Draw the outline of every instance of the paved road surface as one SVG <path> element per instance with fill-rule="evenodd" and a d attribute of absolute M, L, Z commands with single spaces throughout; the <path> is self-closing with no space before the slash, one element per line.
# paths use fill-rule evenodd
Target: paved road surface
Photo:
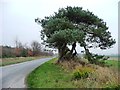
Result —
<path fill-rule="evenodd" d="M 0 85 L 0 89 L 3 88 L 24 88 L 25 86 L 25 85 L 24 81 L 26 76 L 33 70 L 40 65 L 47 61 L 51 59 L 52 58 L 42 58 L 44 59 L 35 60 L 21 63 L 17 64 L 10 65 L 2 67 L 0 67 L 0 84 L 2 81 L 2 85 Z M 2 76 L 1 74 L 2 71 Z"/>

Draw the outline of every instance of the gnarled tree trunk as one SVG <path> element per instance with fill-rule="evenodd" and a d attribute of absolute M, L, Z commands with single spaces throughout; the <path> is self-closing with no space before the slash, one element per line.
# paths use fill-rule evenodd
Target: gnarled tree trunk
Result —
<path fill-rule="evenodd" d="M 93 61 L 92 54 L 88 51 L 90 50 L 85 47 L 87 46 L 84 46 L 85 51 L 86 55 L 87 58 L 90 63 L 94 63 Z"/>
<path fill-rule="evenodd" d="M 75 56 L 77 55 L 77 52 L 75 48 L 76 48 L 76 42 L 73 43 L 72 48 L 71 50 L 67 47 L 67 44 L 64 44 L 61 47 L 58 47 L 59 59 L 58 59 L 58 63 L 59 63 L 65 60 L 70 60 L 70 59 L 74 59 Z M 74 51 L 75 51 L 75 52 Z M 73 53 L 74 52 L 74 53 Z"/>

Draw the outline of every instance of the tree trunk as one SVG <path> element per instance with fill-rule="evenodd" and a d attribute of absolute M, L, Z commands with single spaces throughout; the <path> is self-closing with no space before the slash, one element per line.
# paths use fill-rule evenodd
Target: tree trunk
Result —
<path fill-rule="evenodd" d="M 67 44 L 65 44 L 60 47 L 58 47 L 58 51 L 59 55 L 58 63 L 62 62 L 63 60 L 67 60 L 74 59 L 74 56 L 76 56 L 77 52 L 75 49 L 76 45 L 76 42 L 74 42 L 72 46 L 72 49 L 70 51 L 69 48 L 68 49 Z M 75 53 L 72 52 L 75 51 Z"/>
<path fill-rule="evenodd" d="M 73 59 L 75 55 L 76 57 L 77 52 L 75 48 L 76 48 L 76 42 L 74 42 L 72 46 L 72 48 L 70 52 L 72 56 Z M 75 51 L 75 53 L 72 52 Z"/>
<path fill-rule="evenodd" d="M 66 45 L 68 44 L 65 44 L 60 47 L 58 47 L 58 51 L 59 55 L 58 63 L 64 60 L 67 52 L 69 51 L 68 47 Z"/>
<path fill-rule="evenodd" d="M 92 54 L 88 51 L 90 50 L 85 47 L 87 46 L 84 46 L 85 51 L 87 58 L 90 63 L 94 63 L 92 58 Z"/>

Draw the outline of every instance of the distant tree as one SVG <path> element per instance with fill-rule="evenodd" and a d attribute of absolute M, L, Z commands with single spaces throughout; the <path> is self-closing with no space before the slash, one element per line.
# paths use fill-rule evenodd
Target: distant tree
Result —
<path fill-rule="evenodd" d="M 16 57 L 20 57 L 21 55 L 21 48 L 23 48 L 22 44 L 18 39 L 17 37 L 15 40 L 15 53 Z"/>
<path fill-rule="evenodd" d="M 55 14 L 51 16 L 47 17 L 46 17 L 43 19 L 38 19 L 40 18 L 35 19 L 35 23 L 36 21 L 39 25 L 40 23 L 42 27 L 43 28 L 41 32 L 41 38 L 44 42 L 44 44 L 50 47 L 53 47 L 58 49 L 59 54 L 59 58 L 58 62 L 64 60 L 74 59 L 74 56 L 75 58 L 77 54 L 76 47 L 76 43 L 79 43 L 80 46 L 84 48 L 86 56 L 90 63 L 95 63 L 98 56 L 97 54 L 92 54 L 89 50 L 89 48 L 99 48 L 103 50 L 104 49 L 110 48 L 115 44 L 115 40 L 112 38 L 111 34 L 108 30 L 108 27 L 106 26 L 106 22 L 99 18 L 91 12 L 87 10 L 84 10 L 80 7 L 74 7 L 68 6 L 70 7 L 59 9 L 57 13 L 56 11 Z M 72 49 L 70 49 L 69 50 L 68 45 L 72 45 Z M 105 56 L 101 56 L 102 59 Z"/>
<path fill-rule="evenodd" d="M 22 44 L 21 48 L 20 46 L 21 50 L 21 56 L 25 57 L 29 56 L 28 53 L 29 48 L 28 47 L 26 43 L 24 44 Z"/>
<path fill-rule="evenodd" d="M 9 46 L 2 46 L 2 58 L 15 57 L 14 50 L 15 49 Z"/>
<path fill-rule="evenodd" d="M 28 49 L 28 56 L 33 56 L 33 53 L 31 49 Z"/>
<path fill-rule="evenodd" d="M 20 56 L 21 52 L 21 49 L 17 47 L 16 49 L 15 47 L 15 55 L 16 57 L 20 57 L 21 55 Z"/>
<path fill-rule="evenodd" d="M 28 50 L 24 48 L 22 48 L 21 53 L 22 58 L 23 57 L 27 57 L 28 55 Z"/>
<path fill-rule="evenodd" d="M 49 56 L 53 56 L 54 55 L 53 50 L 44 49 L 43 55 Z"/>
<path fill-rule="evenodd" d="M 22 44 L 16 37 L 15 42 L 15 47 L 16 45 L 15 52 L 16 56 L 18 57 L 22 56 L 20 57 L 24 57 L 28 56 L 28 48 L 26 44 Z"/>
<path fill-rule="evenodd" d="M 39 42 L 35 41 L 34 40 L 31 44 L 31 46 L 33 53 L 34 56 L 39 55 L 41 51 L 41 44 Z"/>

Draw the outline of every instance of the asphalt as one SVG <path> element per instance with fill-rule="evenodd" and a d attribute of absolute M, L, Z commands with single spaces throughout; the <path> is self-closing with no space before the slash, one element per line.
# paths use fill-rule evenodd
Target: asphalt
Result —
<path fill-rule="evenodd" d="M 10 65 L 2 67 L 0 67 L 0 73 L 3 73 L 1 74 L 0 75 L 0 89 L 5 88 L 26 88 L 25 79 L 28 74 L 36 68 L 45 62 L 51 59 L 52 58 L 43 58 L 41 59 L 30 61 L 25 62 L 17 64 Z"/>

